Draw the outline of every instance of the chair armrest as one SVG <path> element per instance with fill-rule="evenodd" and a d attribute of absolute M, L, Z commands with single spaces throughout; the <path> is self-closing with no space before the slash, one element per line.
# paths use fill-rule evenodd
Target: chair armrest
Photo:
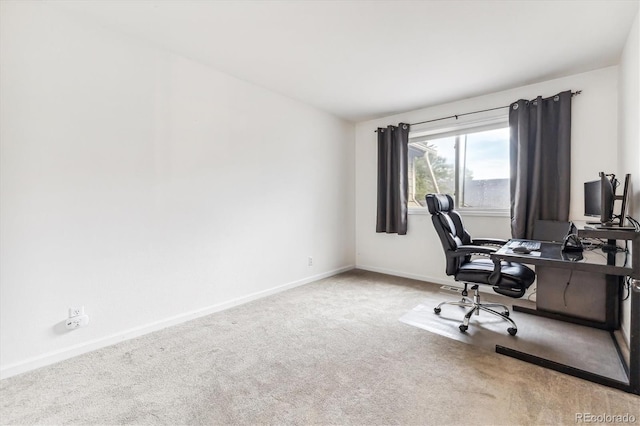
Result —
<path fill-rule="evenodd" d="M 490 255 L 496 252 L 498 250 L 493 247 L 480 246 L 476 245 L 463 245 L 459 246 L 455 252 L 451 252 L 453 257 L 461 257 L 471 255 Z"/>
<path fill-rule="evenodd" d="M 505 240 L 496 238 L 477 238 L 472 241 L 474 245 L 481 245 L 479 246 L 490 245 L 501 246 L 505 245 L 509 241 Z"/>

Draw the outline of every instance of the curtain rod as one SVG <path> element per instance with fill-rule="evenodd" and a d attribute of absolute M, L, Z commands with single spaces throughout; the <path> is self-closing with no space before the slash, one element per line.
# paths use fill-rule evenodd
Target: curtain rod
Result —
<path fill-rule="evenodd" d="M 423 121 L 415 123 L 411 123 L 410 126 L 438 121 L 454 118 L 457 120 L 459 117 L 485 112 L 506 108 L 507 108 L 511 105 L 504 106 L 487 109 L 481 110 L 465 113 L 454 115 L 449 116 L 435 119 Z M 572 97 L 581 94 L 582 90 L 577 90 L 576 92 L 572 92 L 571 95 Z M 375 129 L 374 132 L 378 132 Z"/>

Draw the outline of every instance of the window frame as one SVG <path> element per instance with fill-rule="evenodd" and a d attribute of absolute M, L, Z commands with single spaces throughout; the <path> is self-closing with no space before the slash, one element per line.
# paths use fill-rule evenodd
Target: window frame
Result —
<path fill-rule="evenodd" d="M 413 126 L 409 133 L 409 144 L 417 142 L 443 138 L 502 128 L 509 127 L 508 118 L 508 109 L 493 111 L 488 111 L 476 114 L 472 118 L 466 117 L 457 117 L 450 119 Z M 510 208 L 498 208 L 494 209 L 466 207 L 458 207 L 459 179 L 459 161 L 458 148 L 456 147 L 455 169 L 456 205 L 456 210 L 465 215 L 470 216 L 510 217 Z M 429 214 L 427 207 L 408 207 L 408 215 L 415 215 Z"/>

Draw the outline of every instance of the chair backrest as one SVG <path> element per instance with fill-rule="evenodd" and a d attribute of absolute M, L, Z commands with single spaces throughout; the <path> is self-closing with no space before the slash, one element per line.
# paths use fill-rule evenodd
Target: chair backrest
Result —
<path fill-rule="evenodd" d="M 454 200 L 449 194 L 426 194 L 426 200 L 427 206 L 432 218 L 433 225 L 439 237 L 445 253 L 446 261 L 446 275 L 455 275 L 461 264 L 467 262 L 470 257 L 454 257 L 449 255 L 457 250 L 459 246 L 472 244 L 472 239 L 470 235 L 464 228 L 460 214 L 454 210 Z"/>

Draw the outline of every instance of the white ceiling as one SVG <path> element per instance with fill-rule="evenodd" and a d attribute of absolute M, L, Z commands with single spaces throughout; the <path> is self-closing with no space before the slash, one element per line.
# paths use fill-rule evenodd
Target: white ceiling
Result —
<path fill-rule="evenodd" d="M 359 121 L 480 95 L 617 64 L 632 23 L 638 11 L 639 0 L 477 1 L 241 1 L 187 0 L 59 0 L 51 3 L 100 21 L 103 25 L 141 37 L 153 43 L 246 81 L 262 86 L 352 121 Z"/>

